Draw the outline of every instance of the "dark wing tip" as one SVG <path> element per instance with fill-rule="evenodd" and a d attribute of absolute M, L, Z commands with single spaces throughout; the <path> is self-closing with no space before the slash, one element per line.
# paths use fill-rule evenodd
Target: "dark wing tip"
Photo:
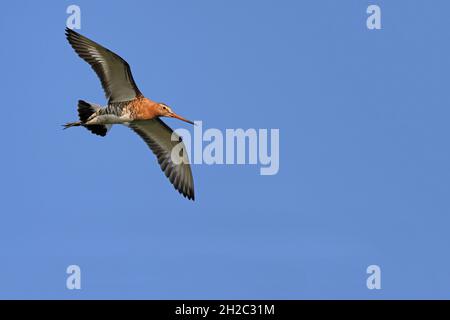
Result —
<path fill-rule="evenodd" d="M 71 37 L 73 35 L 79 35 L 79 33 L 78 33 L 72 29 L 71 29 L 67 27 L 65 29 L 65 34 L 67 38 Z"/>
<path fill-rule="evenodd" d="M 82 36 L 79 33 L 67 27 L 65 29 L 65 34 L 66 38 L 70 44 L 74 47 L 74 40 L 75 42 L 77 38 L 78 39 Z"/>
<path fill-rule="evenodd" d="M 169 164 L 165 170 L 162 166 L 161 169 L 169 180 L 174 188 L 182 195 L 189 200 L 195 201 L 195 195 L 194 191 L 193 180 L 191 180 L 190 185 L 181 182 L 172 177 L 172 173 L 175 167 L 171 164 Z"/>
<path fill-rule="evenodd" d="M 189 200 L 191 200 L 195 202 L 195 198 L 194 189 L 192 188 L 187 190 L 187 192 L 181 190 L 174 186 L 180 194 L 181 194 L 186 198 Z"/>

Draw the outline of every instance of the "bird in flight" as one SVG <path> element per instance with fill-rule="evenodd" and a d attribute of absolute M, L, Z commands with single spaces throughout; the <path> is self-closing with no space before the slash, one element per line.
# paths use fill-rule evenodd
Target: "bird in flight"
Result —
<path fill-rule="evenodd" d="M 108 100 L 108 104 L 104 107 L 81 100 L 78 101 L 78 109 L 79 121 L 64 124 L 64 129 L 71 127 L 82 126 L 98 136 L 106 136 L 113 124 L 121 124 L 129 127 L 141 137 L 156 156 L 160 167 L 178 192 L 190 200 L 194 200 L 194 186 L 192 173 L 185 146 L 180 137 L 167 125 L 159 117 L 171 117 L 193 124 L 193 122 L 186 119 L 173 112 L 170 107 L 163 103 L 155 102 L 143 96 L 137 87 L 132 75 L 130 67 L 126 61 L 116 54 L 95 42 L 66 27 L 66 37 L 75 52 L 90 65 L 100 79 L 103 89 Z M 176 149 L 180 152 L 172 152 L 173 148 L 180 143 L 182 147 Z"/>

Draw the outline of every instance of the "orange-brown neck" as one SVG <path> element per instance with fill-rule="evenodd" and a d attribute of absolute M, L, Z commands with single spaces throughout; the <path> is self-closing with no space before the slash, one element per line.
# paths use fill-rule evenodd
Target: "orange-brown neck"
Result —
<path fill-rule="evenodd" d="M 137 98 L 131 102 L 129 107 L 132 113 L 135 120 L 147 120 L 152 119 L 160 115 L 157 106 L 159 104 L 149 99 L 144 97 L 139 97 L 141 98 Z"/>

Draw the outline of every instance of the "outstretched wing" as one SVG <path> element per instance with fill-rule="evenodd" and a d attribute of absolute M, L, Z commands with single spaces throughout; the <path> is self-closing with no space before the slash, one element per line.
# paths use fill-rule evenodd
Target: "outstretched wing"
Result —
<path fill-rule="evenodd" d="M 171 140 L 173 130 L 157 117 L 151 120 L 135 121 L 129 123 L 129 127 L 137 133 L 147 144 L 156 156 L 162 170 L 176 189 L 187 198 L 194 200 L 194 185 L 191 168 L 185 146 L 180 137 L 175 133 L 176 142 Z M 173 148 L 178 145 L 177 149 L 172 153 Z M 175 162 L 171 160 L 174 157 Z"/>
<path fill-rule="evenodd" d="M 93 41 L 66 27 L 66 36 L 69 42 L 78 55 L 88 63 L 89 63 L 100 79 L 106 96 L 110 103 L 117 102 L 128 101 L 142 95 L 134 82 L 130 68 L 126 61 L 116 54 Z"/>

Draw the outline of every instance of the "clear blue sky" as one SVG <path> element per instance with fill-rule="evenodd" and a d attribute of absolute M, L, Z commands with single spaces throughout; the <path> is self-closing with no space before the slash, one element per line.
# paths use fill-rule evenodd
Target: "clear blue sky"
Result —
<path fill-rule="evenodd" d="M 161 299 L 284 298 L 450 298 L 450 138 L 450 35 L 448 27 L 449 1 L 198 1 L 128 1 L 121 4 L 104 1 L 49 2 L 21 1 L 3 3 L 0 24 L 2 127 L 0 245 L 0 298 L 157 298 Z M 122 55 L 130 64 L 141 91 L 154 100 L 163 101 L 188 118 L 203 121 L 205 128 L 280 128 L 280 170 L 277 176 L 260 176 L 258 166 L 193 166 L 197 202 L 187 201 L 171 187 L 143 142 L 126 127 L 115 127 L 106 138 L 97 137 L 82 129 L 61 130 L 60 124 L 75 119 L 78 98 L 105 104 L 101 85 L 89 66 L 77 57 L 64 38 L 67 6 L 75 3 L 81 7 L 82 24 L 80 32 Z M 82 269 L 82 291 L 66 290 L 66 266 L 77 263 Z M 367 5 L 379 4 L 382 11 L 382 31 L 369 31 L 366 27 Z M 373 263 L 382 268 L 382 290 L 366 289 L 366 268 Z M 173 127 L 193 128 L 173 120 L 166 121 Z"/>

